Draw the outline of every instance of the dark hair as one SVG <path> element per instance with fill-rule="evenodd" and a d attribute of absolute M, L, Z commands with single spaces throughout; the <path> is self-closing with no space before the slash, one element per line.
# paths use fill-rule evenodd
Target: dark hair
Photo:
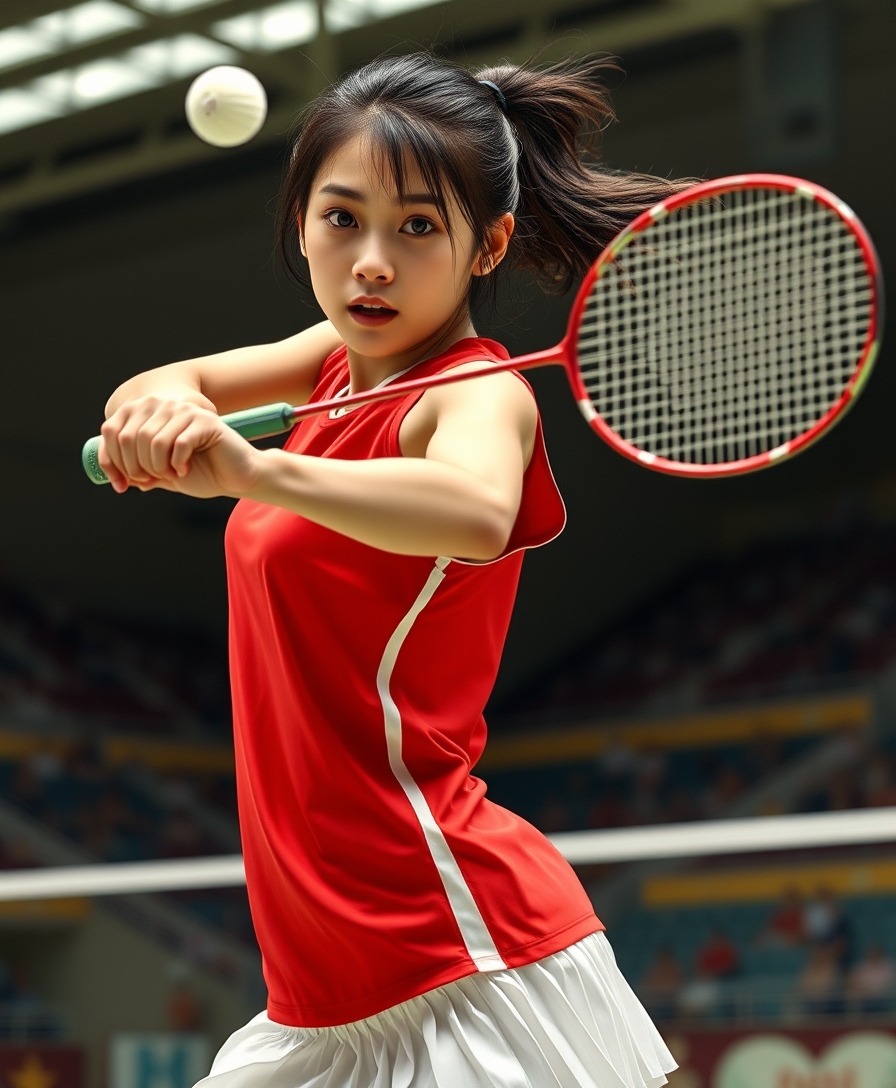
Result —
<path fill-rule="evenodd" d="M 504 264 L 533 272 L 544 289 L 563 293 L 583 274 L 613 236 L 639 213 L 686 184 L 648 175 L 610 171 L 582 158 L 597 153 L 600 135 L 614 115 L 602 77 L 615 63 L 595 58 L 571 58 L 543 69 L 506 65 L 470 72 L 430 53 L 382 57 L 347 75 L 312 102 L 301 118 L 280 200 L 278 233 L 280 250 L 290 272 L 305 280 L 297 251 L 297 221 L 307 208 L 314 180 L 331 153 L 361 131 L 369 137 L 403 196 L 408 162 L 415 163 L 447 224 L 447 191 L 452 191 L 481 251 L 490 227 L 507 211 L 513 212 L 517 223 Z M 480 80 L 488 80 L 500 89 L 500 95 Z"/>

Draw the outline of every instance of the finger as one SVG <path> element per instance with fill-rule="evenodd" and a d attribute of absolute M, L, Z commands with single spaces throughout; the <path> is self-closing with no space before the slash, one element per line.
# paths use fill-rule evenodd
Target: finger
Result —
<path fill-rule="evenodd" d="M 119 411 L 103 423 L 101 430 L 101 435 L 107 458 L 121 475 L 124 471 L 124 464 L 119 439 L 120 431 L 127 418 L 127 414 Z"/>
<path fill-rule="evenodd" d="M 121 430 L 118 437 L 119 447 L 121 454 L 121 469 L 131 482 L 135 484 L 149 481 L 153 477 L 141 463 L 138 448 L 138 436 L 142 425 L 140 420 L 131 418 Z"/>
<path fill-rule="evenodd" d="M 110 436 L 102 435 L 107 447 L 107 452 L 114 465 L 125 481 L 125 488 L 128 483 L 136 483 L 148 477 L 137 469 L 133 461 L 131 446 L 131 440 L 127 429 L 115 432 L 114 428 L 110 428 Z"/>
<path fill-rule="evenodd" d="M 114 438 L 117 449 L 116 463 L 121 471 L 133 482 L 149 480 L 150 476 L 140 465 L 137 449 L 137 436 L 141 428 L 152 416 L 159 406 L 154 398 L 147 398 L 140 402 L 124 405 L 106 422 L 104 433 L 107 429 Z"/>
<path fill-rule="evenodd" d="M 124 405 L 105 422 L 101 431 L 110 448 L 110 453 L 120 470 L 126 473 L 135 466 L 129 464 L 129 449 L 139 428 L 148 416 L 146 404 L 131 403 Z"/>
<path fill-rule="evenodd" d="M 216 428 L 208 413 L 203 413 L 197 419 L 195 410 L 177 412 L 164 428 L 160 430 L 151 443 L 151 467 L 158 477 L 173 480 L 187 470 L 187 464 L 197 445 L 197 438 Z M 179 464 L 173 462 L 175 445 L 188 432 L 190 437 L 179 444 Z"/>
<path fill-rule="evenodd" d="M 193 454 L 198 450 L 207 448 L 219 427 L 225 425 L 219 423 L 213 418 L 195 418 L 176 438 L 173 444 L 170 463 L 177 476 L 182 477 L 188 473 L 190 460 Z"/>
<path fill-rule="evenodd" d="M 136 436 L 137 422 L 132 418 L 128 418 L 119 428 L 115 439 L 118 452 L 117 462 L 121 471 L 127 478 L 136 482 L 135 478 L 141 476 L 134 446 Z"/>
<path fill-rule="evenodd" d="M 176 418 L 171 420 L 154 435 L 149 444 L 148 452 L 149 462 L 148 466 L 151 472 L 158 478 L 173 479 L 177 474 L 171 463 L 171 458 L 174 442 L 185 426 L 185 420 Z"/>
<path fill-rule="evenodd" d="M 102 436 L 97 449 L 97 462 L 106 475 L 112 487 L 116 492 L 121 493 L 127 490 L 128 484 L 126 479 L 116 466 L 109 455 L 106 441 Z"/>
<path fill-rule="evenodd" d="M 136 431 L 134 444 L 137 463 L 145 476 L 151 478 L 157 478 L 165 473 L 165 459 L 166 443 L 164 438 L 156 449 L 156 443 L 159 436 L 170 424 L 173 414 L 173 406 L 166 404 L 156 406 L 146 406 L 144 417 Z"/>

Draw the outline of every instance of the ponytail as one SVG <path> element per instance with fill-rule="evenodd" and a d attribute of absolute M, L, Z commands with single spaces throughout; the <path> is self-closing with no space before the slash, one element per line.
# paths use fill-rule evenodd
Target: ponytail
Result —
<path fill-rule="evenodd" d="M 543 69 L 506 65 L 476 71 L 475 79 L 492 81 L 501 91 L 519 144 L 518 171 L 520 198 L 515 214 L 516 229 L 506 256 L 513 268 L 534 272 L 543 289 L 564 293 L 582 276 L 613 237 L 636 216 L 660 200 L 690 184 L 692 180 L 672 181 L 652 175 L 611 171 L 597 164 L 601 134 L 616 118 L 603 77 L 610 70 L 619 70 L 615 62 L 593 58 L 571 58 Z"/>

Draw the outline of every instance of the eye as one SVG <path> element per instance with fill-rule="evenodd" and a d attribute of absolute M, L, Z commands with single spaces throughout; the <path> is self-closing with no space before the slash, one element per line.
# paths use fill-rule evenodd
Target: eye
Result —
<path fill-rule="evenodd" d="M 435 229 L 432 223 L 427 218 L 416 216 L 408 220 L 402 227 L 402 231 L 417 236 L 423 236 L 430 233 Z"/>
<path fill-rule="evenodd" d="M 340 228 L 348 228 L 356 225 L 355 217 L 350 213 L 343 209 L 334 209 L 324 215 L 324 219 L 331 225 Z"/>

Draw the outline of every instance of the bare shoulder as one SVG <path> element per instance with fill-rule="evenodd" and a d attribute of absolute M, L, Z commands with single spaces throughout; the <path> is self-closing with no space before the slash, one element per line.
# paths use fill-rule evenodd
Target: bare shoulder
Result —
<path fill-rule="evenodd" d="M 428 389 L 405 417 L 400 430 L 401 449 L 405 456 L 425 456 L 428 445 L 437 428 L 460 426 L 469 431 L 480 428 L 493 432 L 497 430 L 517 435 L 524 451 L 525 463 L 529 460 L 534 443 L 538 414 L 536 402 L 530 388 L 513 373 L 505 371 Z M 490 364 L 488 360 L 466 362 L 455 368 L 456 372 L 477 373 Z"/>
<path fill-rule="evenodd" d="M 506 370 L 495 374 L 486 373 L 478 378 L 437 387 L 427 391 L 419 403 L 426 401 L 436 410 L 451 411 L 460 408 L 471 411 L 511 418 L 520 412 L 522 420 L 531 419 L 533 426 L 537 416 L 537 407 L 530 387 L 516 375 Z M 469 361 L 453 368 L 452 373 L 479 373 L 491 365 L 489 360 Z"/>

